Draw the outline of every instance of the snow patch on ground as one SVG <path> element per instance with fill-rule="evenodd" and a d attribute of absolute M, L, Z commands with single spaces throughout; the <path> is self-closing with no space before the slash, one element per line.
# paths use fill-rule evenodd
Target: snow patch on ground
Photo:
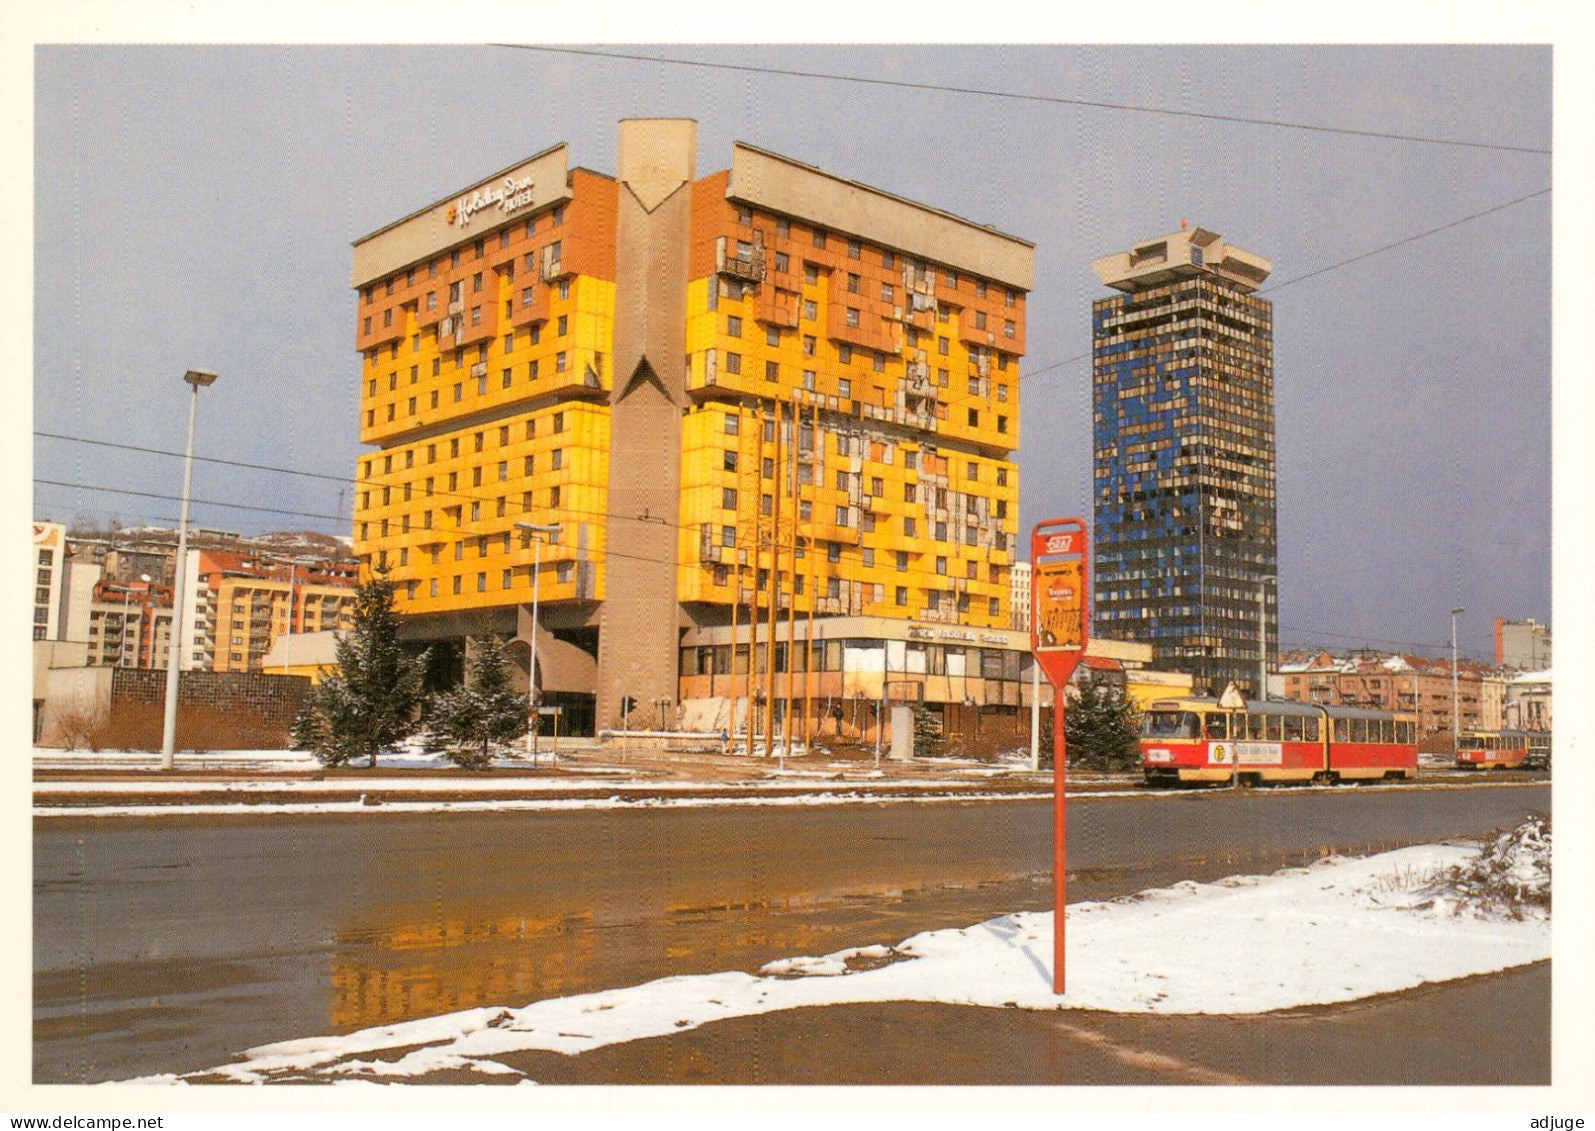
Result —
<path fill-rule="evenodd" d="M 249 802 L 241 797 L 260 792 L 289 793 L 315 790 L 330 783 L 251 783 L 155 782 L 130 785 L 118 782 L 36 783 L 33 818 L 122 818 L 241 814 L 274 815 L 324 813 L 377 815 L 443 812 L 552 811 L 567 810 L 729 807 L 756 805 L 813 806 L 950 803 L 981 801 L 1025 802 L 1051 799 L 1051 791 L 982 792 L 935 792 L 946 787 L 936 782 L 904 781 L 890 783 L 896 792 L 885 796 L 843 783 L 819 793 L 768 794 L 759 783 L 724 783 L 717 788 L 738 788 L 740 796 L 674 796 L 670 794 L 705 788 L 704 784 L 572 781 L 523 784 L 520 780 L 480 781 L 479 791 L 532 792 L 643 785 L 661 795 L 644 798 L 497 798 L 480 800 L 392 801 L 373 791 L 374 782 L 351 782 L 341 791 L 356 795 L 347 801 L 287 802 Z M 114 795 L 130 790 L 143 793 L 239 793 L 240 802 L 131 804 L 113 802 Z M 1094 791 L 1070 796 L 1072 804 L 1127 798 L 1167 802 L 1216 795 L 1175 791 L 1154 792 L 1134 788 Z M 399 783 L 412 792 L 475 792 L 472 782 Z M 110 803 L 104 805 L 48 804 L 53 795 L 104 793 Z M 1408 785 L 1366 786 L 1360 790 L 1412 790 L 1420 787 Z M 1346 793 L 1343 786 L 1302 787 L 1297 789 Z"/>
<path fill-rule="evenodd" d="M 530 800 L 502 799 L 487 801 L 349 801 L 281 804 L 267 803 L 166 804 L 143 806 L 35 806 L 31 815 L 41 818 L 206 816 L 247 814 L 274 815 L 318 813 L 357 814 L 387 814 L 601 810 L 770 806 L 811 806 L 913 804 L 1040 800 L 1051 794 L 1030 794 L 970 792 L 941 795 L 882 796 L 855 792 L 830 792 L 783 796 L 606 798 L 579 799 L 557 798 Z M 1137 796 L 1130 792 L 1112 796 Z M 1111 796 L 1095 793 L 1092 798 Z"/>
<path fill-rule="evenodd" d="M 1067 909 L 1068 993 L 1052 995 L 1052 914 L 1008 914 L 965 928 L 923 932 L 890 947 L 878 945 L 770 962 L 756 975 L 738 971 L 666 978 L 636 986 L 541 1001 L 516 1009 L 482 1008 L 337 1036 L 283 1042 L 250 1050 L 236 1063 L 195 1076 L 251 1082 L 312 1076 L 369 1079 L 413 1076 L 448 1068 L 495 1074 L 514 1071 L 498 1058 L 536 1049 L 573 1055 L 612 1044 L 673 1033 L 722 1019 L 802 1007 L 899 1000 L 1043 1010 L 1066 1008 L 1161 1014 L 1246 1014 L 1345 1001 L 1534 962 L 1550 956 L 1550 922 L 1543 918 L 1458 917 L 1440 912 L 1414 879 L 1468 867 L 1481 856 L 1477 846 L 1439 843 L 1357 859 L 1337 857 L 1263 877 L 1231 877 L 1213 884 L 1183 882 L 1111 901 L 1074 904 Z"/>

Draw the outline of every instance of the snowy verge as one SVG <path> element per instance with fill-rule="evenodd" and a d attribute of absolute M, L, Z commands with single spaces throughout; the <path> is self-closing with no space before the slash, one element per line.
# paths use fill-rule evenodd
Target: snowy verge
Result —
<path fill-rule="evenodd" d="M 934 792 L 895 795 L 839 790 L 835 792 L 747 796 L 688 796 L 516 799 L 363 802 L 359 800 L 291 803 L 230 803 L 82 806 L 71 805 L 35 806 L 31 815 L 37 818 L 98 818 L 238 815 L 294 815 L 321 813 L 380 815 L 385 814 L 507 812 L 771 806 L 816 806 L 951 803 L 982 801 L 1035 801 L 1047 799 L 1051 794 L 1004 792 Z M 1143 796 L 1127 791 L 1086 795 L 1081 798 Z"/>
<path fill-rule="evenodd" d="M 374 779 L 352 780 L 339 789 L 322 789 L 327 783 L 208 783 L 175 781 L 132 785 L 122 782 L 42 783 L 35 784 L 33 818 L 121 818 L 238 815 L 295 815 L 319 813 L 372 816 L 440 812 L 537 811 L 765 806 L 816 806 L 990 802 L 1032 802 L 1052 799 L 1051 790 L 988 790 L 932 781 L 899 780 L 887 783 L 856 781 L 802 783 L 805 793 L 777 792 L 781 782 L 668 782 L 597 780 L 523 784 L 520 779 L 407 783 Z M 1154 791 L 1133 787 L 1125 789 L 1097 789 L 1070 795 L 1074 804 L 1114 799 L 1136 799 L 1150 803 L 1227 797 L 1228 791 Z M 1371 791 L 1412 791 L 1424 788 L 1467 789 L 1524 787 L 1535 783 L 1438 785 L 1428 787 L 1409 784 L 1360 785 L 1354 793 L 1343 786 L 1299 786 L 1290 793 L 1325 792 L 1348 797 Z M 249 800 L 262 792 L 276 795 L 345 793 L 350 800 Z M 125 793 L 179 796 L 185 793 L 213 795 L 197 801 L 143 802 L 126 800 Z M 560 793 L 621 788 L 650 791 L 650 796 L 569 797 Z M 383 790 L 452 795 L 438 800 L 388 800 Z M 78 804 L 76 797 L 102 795 L 105 804 Z M 548 797 L 496 796 L 492 794 L 549 793 Z M 213 799 L 217 793 L 237 797 L 237 801 Z M 459 796 L 468 793 L 482 793 L 481 799 Z M 875 791 L 884 784 L 891 792 Z"/>
<path fill-rule="evenodd" d="M 1506 919 L 1448 914 L 1422 890 L 1430 881 L 1479 858 L 1478 846 L 1439 843 L 1361 858 L 1327 857 L 1310 867 L 1147 890 L 1115 901 L 1073 904 L 1067 909 L 1067 994 L 1052 994 L 1052 914 L 1007 914 L 967 928 L 923 932 L 893 946 L 876 945 L 771 962 L 758 974 L 736 972 L 670 977 L 636 986 L 536 1002 L 520 1008 L 481 1008 L 336 1036 L 289 1041 L 255 1048 L 234 1063 L 192 1077 L 253 1082 L 294 1079 L 393 1079 L 425 1075 L 444 1066 L 485 1073 L 514 1071 L 497 1058 L 526 1050 L 577 1054 L 613 1044 L 674 1033 L 722 1019 L 808 1006 L 900 1001 L 1050 1010 L 1063 1008 L 1162 1014 L 1247 1014 L 1346 1001 L 1504 969 L 1550 957 L 1549 918 Z"/>

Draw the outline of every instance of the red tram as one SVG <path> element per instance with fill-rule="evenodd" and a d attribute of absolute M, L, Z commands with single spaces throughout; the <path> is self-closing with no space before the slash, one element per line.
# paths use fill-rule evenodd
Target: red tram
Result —
<path fill-rule="evenodd" d="M 1145 781 L 1150 785 L 1184 782 L 1229 783 L 1238 771 L 1242 784 L 1355 780 L 1412 780 L 1417 774 L 1416 719 L 1409 715 L 1359 708 L 1327 706 L 1286 701 L 1253 702 L 1244 710 L 1228 710 L 1213 699 L 1192 698 L 1152 702 L 1144 713 L 1140 745 Z"/>
<path fill-rule="evenodd" d="M 1456 765 L 1458 769 L 1550 769 L 1551 737 L 1550 732 L 1532 732 L 1517 730 L 1469 730 L 1461 733 L 1457 744 Z"/>

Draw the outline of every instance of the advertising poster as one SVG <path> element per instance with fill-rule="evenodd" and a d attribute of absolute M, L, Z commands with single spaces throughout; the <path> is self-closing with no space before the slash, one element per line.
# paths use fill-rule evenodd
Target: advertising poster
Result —
<path fill-rule="evenodd" d="M 1080 560 L 1067 560 L 1037 565 L 1035 574 L 1036 608 L 1039 644 L 1040 648 L 1081 648 L 1081 638 L 1083 591 Z"/>

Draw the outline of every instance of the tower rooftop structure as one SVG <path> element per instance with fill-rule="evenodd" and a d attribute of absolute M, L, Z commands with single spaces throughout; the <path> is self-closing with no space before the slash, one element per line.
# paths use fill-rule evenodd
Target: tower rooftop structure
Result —
<path fill-rule="evenodd" d="M 1219 234 L 1199 227 L 1170 233 L 1136 244 L 1131 250 L 1096 258 L 1091 268 L 1103 284 L 1125 292 L 1135 292 L 1152 288 L 1198 273 L 1208 273 L 1228 280 L 1244 293 L 1252 293 L 1266 280 L 1272 269 L 1270 261 L 1225 242 Z"/>

